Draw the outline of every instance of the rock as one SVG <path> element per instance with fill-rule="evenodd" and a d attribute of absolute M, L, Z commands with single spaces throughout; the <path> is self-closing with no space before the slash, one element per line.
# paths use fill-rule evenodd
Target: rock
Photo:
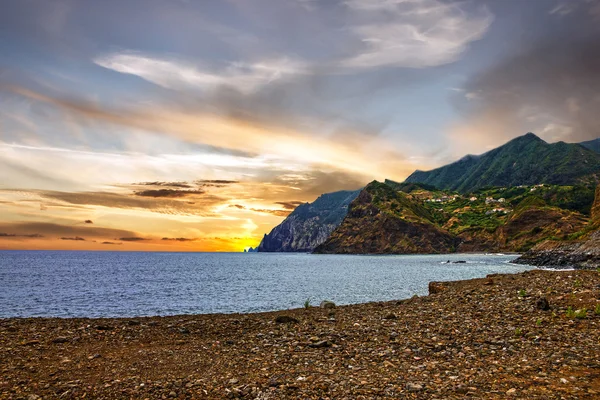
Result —
<path fill-rule="evenodd" d="M 384 318 L 384 319 L 389 320 L 396 320 L 398 318 L 395 314 L 391 313 L 387 315 Z"/>
<path fill-rule="evenodd" d="M 178 332 L 182 334 L 190 334 L 190 333 L 189 329 L 188 329 L 184 327 L 185 328 L 182 328 L 178 329 Z"/>
<path fill-rule="evenodd" d="M 239 380 L 235 378 L 231 378 L 233 379 L 230 379 L 228 383 L 231 385 L 235 385 L 239 383 Z"/>
<path fill-rule="evenodd" d="M 297 319 L 290 316 L 284 315 L 280 315 L 275 318 L 275 322 L 278 323 L 298 323 L 299 321 Z"/>
<path fill-rule="evenodd" d="M 113 329 L 113 327 L 108 325 L 97 325 L 96 328 L 97 330 L 104 331 L 108 331 Z"/>
<path fill-rule="evenodd" d="M 314 343 L 310 343 L 308 346 L 308 347 L 315 348 L 327 348 L 332 346 L 332 345 L 329 341 L 325 340 L 321 341 L 319 341 Z"/>
<path fill-rule="evenodd" d="M 410 392 L 416 392 L 421 391 L 423 390 L 423 386 L 419 384 L 413 383 L 407 383 L 406 385 L 406 389 Z"/>
<path fill-rule="evenodd" d="M 331 309 L 336 307 L 335 303 L 331 301 L 325 300 L 320 303 L 320 307 L 324 309 Z"/>
<path fill-rule="evenodd" d="M 61 336 L 62 337 L 57 337 L 51 341 L 53 342 L 51 343 L 60 344 L 69 342 L 69 339 Z"/>
<path fill-rule="evenodd" d="M 30 394 L 27 396 L 27 400 L 37 400 L 41 399 L 41 397 L 37 395 L 33 394 Z"/>
<path fill-rule="evenodd" d="M 127 325 L 132 326 L 137 326 L 141 324 L 139 321 L 135 320 L 129 320 L 128 322 L 127 320 Z"/>
<path fill-rule="evenodd" d="M 507 395 L 511 396 L 516 395 L 517 390 L 514 388 L 509 389 L 506 393 Z"/>
<path fill-rule="evenodd" d="M 429 294 L 437 294 L 442 292 L 446 290 L 448 286 L 447 285 L 446 283 L 442 282 L 429 282 L 428 288 L 429 290 Z"/>
<path fill-rule="evenodd" d="M 550 309 L 550 306 L 548 301 L 547 298 L 542 296 L 543 297 L 538 298 L 536 302 L 536 307 L 541 310 L 546 311 Z"/>

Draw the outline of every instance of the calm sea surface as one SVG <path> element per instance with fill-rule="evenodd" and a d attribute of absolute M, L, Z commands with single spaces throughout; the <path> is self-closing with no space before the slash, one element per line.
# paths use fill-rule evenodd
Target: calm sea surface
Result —
<path fill-rule="evenodd" d="M 491 273 L 514 273 L 532 268 L 508 263 L 516 256 L 488 255 L 396 256 L 367 256 L 243 253 L 169 253 L 26 251 L 0 251 L 0 318 L 9 317 L 53 316 L 58 317 L 119 317 L 208 313 L 256 312 L 301 307 L 308 297 L 316 305 L 325 298 L 339 304 L 347 304 L 408 298 L 415 294 L 427 295 L 429 281 L 457 280 L 481 277 Z M 445 264 L 447 260 L 455 261 L 464 260 L 467 264 Z"/>

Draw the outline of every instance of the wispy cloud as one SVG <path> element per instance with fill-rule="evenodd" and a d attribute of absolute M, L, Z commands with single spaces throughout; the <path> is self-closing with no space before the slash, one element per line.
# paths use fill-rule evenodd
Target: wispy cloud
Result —
<path fill-rule="evenodd" d="M 475 12 L 468 12 L 461 8 L 461 3 L 449 3 L 436 0 L 346 0 L 345 5 L 359 16 L 359 22 L 350 29 L 364 44 L 358 53 L 341 62 L 344 67 L 355 68 L 398 67 L 421 68 L 442 65 L 456 61 L 470 43 L 483 37 L 493 21 L 493 16 L 487 8 L 481 7 Z"/>
<path fill-rule="evenodd" d="M 213 90 L 220 87 L 227 87 L 238 90 L 244 93 L 251 93 L 276 80 L 290 76 L 304 73 L 306 66 L 303 62 L 287 58 L 283 58 L 253 62 L 237 61 L 211 68 L 187 61 L 132 52 L 119 52 L 96 57 L 93 61 L 98 65 L 121 73 L 134 75 L 165 88 L 181 90 L 197 89 L 204 90 Z"/>

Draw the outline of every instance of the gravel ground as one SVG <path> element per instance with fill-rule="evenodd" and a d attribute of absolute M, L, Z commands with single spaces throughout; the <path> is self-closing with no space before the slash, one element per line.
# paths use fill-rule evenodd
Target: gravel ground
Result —
<path fill-rule="evenodd" d="M 466 399 L 600 399 L 600 314 L 600 276 L 597 271 L 534 271 L 513 275 L 493 275 L 483 279 L 430 285 L 431 295 L 402 301 L 345 306 L 325 309 L 318 307 L 269 313 L 241 315 L 209 315 L 116 319 L 0 319 L 0 399 L 140 398 L 218 399 L 235 398 L 262 399 Z"/>

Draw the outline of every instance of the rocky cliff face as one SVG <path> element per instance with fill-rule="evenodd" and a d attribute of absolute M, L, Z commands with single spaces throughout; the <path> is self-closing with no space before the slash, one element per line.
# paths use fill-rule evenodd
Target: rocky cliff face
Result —
<path fill-rule="evenodd" d="M 341 191 L 322 195 L 314 203 L 306 203 L 299 206 L 279 225 L 274 228 L 270 233 L 265 235 L 257 249 L 260 252 L 311 252 L 328 238 L 332 231 L 337 228 L 347 214 L 348 206 L 356 197 L 360 191 Z"/>
<path fill-rule="evenodd" d="M 455 237 L 432 223 L 429 212 L 410 199 L 408 195 L 395 191 L 387 185 L 377 182 L 371 182 L 350 205 L 347 216 L 338 228 L 334 230 L 328 239 L 321 245 L 316 248 L 315 253 L 358 254 L 404 254 L 427 253 L 449 253 L 455 251 L 458 242 Z"/>
<path fill-rule="evenodd" d="M 529 264 L 538 266 L 559 267 L 571 267 L 583 269 L 594 269 L 600 267 L 600 233 L 599 229 L 600 223 L 600 186 L 598 186 L 594 203 L 592 207 L 592 217 L 588 225 L 584 230 L 580 240 L 570 241 L 564 242 L 551 240 L 545 241 L 537 245 L 517 259 L 515 263 Z"/>

